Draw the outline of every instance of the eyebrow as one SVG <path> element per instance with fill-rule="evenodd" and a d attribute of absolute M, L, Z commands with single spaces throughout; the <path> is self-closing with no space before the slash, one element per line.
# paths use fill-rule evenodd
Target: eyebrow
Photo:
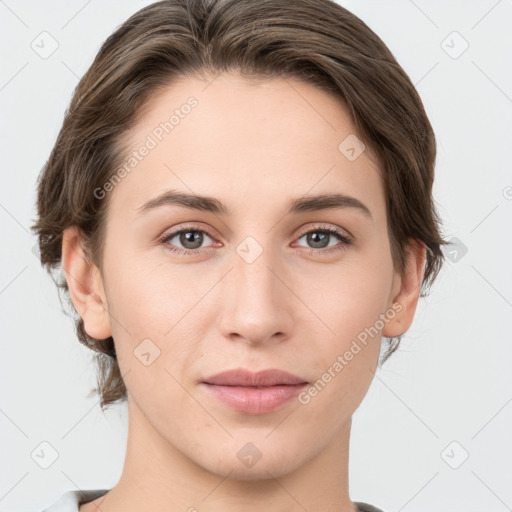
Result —
<path fill-rule="evenodd" d="M 136 210 L 139 214 L 165 206 L 177 205 L 189 209 L 214 213 L 220 215 L 230 215 L 230 209 L 223 203 L 214 197 L 187 193 L 182 191 L 169 190 L 154 198 L 149 200 Z M 313 196 L 306 196 L 294 199 L 289 202 L 286 214 L 319 211 L 334 209 L 353 209 L 362 213 L 371 219 L 372 215 L 368 207 L 359 200 L 351 196 L 339 193 L 332 194 L 324 194 Z"/>

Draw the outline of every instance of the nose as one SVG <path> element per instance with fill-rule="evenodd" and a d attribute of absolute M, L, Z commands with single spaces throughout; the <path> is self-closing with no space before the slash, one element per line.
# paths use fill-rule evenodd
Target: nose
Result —
<path fill-rule="evenodd" d="M 272 250 L 260 246 L 257 242 L 249 240 L 246 244 L 240 244 L 230 261 L 232 268 L 228 275 L 222 280 L 222 301 L 219 322 L 222 335 L 235 341 L 240 340 L 252 345 L 258 345 L 283 341 L 291 336 L 293 324 L 292 308 L 296 307 L 296 299 L 288 284 L 292 281 L 291 273 Z"/>

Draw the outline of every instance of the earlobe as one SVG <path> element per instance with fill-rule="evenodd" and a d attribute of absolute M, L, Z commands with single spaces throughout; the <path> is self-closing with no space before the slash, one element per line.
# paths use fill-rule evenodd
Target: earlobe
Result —
<path fill-rule="evenodd" d="M 411 239 L 407 248 L 406 263 L 406 267 L 402 276 L 397 275 L 395 278 L 397 293 L 394 293 L 390 306 L 395 312 L 393 319 L 387 323 L 382 332 L 385 337 L 396 337 L 406 332 L 410 327 L 413 321 L 421 289 L 426 257 L 426 248 L 425 244 L 419 241 Z"/>
<path fill-rule="evenodd" d="M 62 267 L 68 286 L 71 299 L 76 310 L 84 322 L 84 328 L 88 335 L 94 338 L 101 339 L 109 338 L 112 334 L 108 308 L 101 275 L 97 266 L 87 260 L 80 242 L 80 231 L 75 225 L 64 230 L 62 245 Z"/>

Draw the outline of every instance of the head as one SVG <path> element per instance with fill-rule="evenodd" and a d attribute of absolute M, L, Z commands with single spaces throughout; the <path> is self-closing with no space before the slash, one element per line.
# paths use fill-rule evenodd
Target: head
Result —
<path fill-rule="evenodd" d="M 32 228 L 38 235 L 42 264 L 49 270 L 63 270 L 56 282 L 74 308 L 78 340 L 95 351 L 101 407 L 127 399 L 127 392 L 163 436 L 196 450 L 193 441 L 209 419 L 191 397 L 204 398 L 198 384 L 211 374 L 240 366 L 253 369 L 278 368 L 295 373 L 311 384 L 296 403 L 301 405 L 294 418 L 308 414 L 310 429 L 324 433 L 316 443 L 326 443 L 348 421 L 366 393 L 378 360 L 382 338 L 388 343 L 384 361 L 398 348 L 401 337 L 411 325 L 419 296 L 425 296 L 441 267 L 443 242 L 432 194 L 436 150 L 434 134 L 417 91 L 384 43 L 361 20 L 331 0 L 263 1 L 174 0 L 155 3 L 138 11 L 105 41 L 91 66 L 77 86 L 57 140 L 38 182 L 38 217 Z M 283 439 L 295 446 L 309 438 L 306 429 L 289 434 L 283 425 Z M 232 426 L 237 416 L 215 402 L 216 413 Z M 172 190 L 165 205 L 154 199 Z"/>

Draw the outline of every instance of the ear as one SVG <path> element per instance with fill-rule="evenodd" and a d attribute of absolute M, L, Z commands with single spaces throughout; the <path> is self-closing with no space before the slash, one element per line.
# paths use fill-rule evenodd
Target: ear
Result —
<path fill-rule="evenodd" d="M 396 313 L 395 317 L 388 322 L 383 329 L 382 334 L 387 337 L 396 337 L 406 332 L 412 324 L 418 301 L 420 295 L 426 257 L 426 247 L 424 243 L 416 240 L 410 239 L 406 251 L 406 265 L 403 275 L 395 272 L 392 291 L 392 300 L 389 306 L 393 308 Z"/>
<path fill-rule="evenodd" d="M 76 310 L 84 322 L 84 328 L 88 336 L 99 339 L 105 339 L 112 335 L 110 318 L 100 270 L 87 259 L 83 250 L 79 230 L 75 225 L 64 230 L 62 246 L 62 265 L 69 289 L 71 299 Z"/>

